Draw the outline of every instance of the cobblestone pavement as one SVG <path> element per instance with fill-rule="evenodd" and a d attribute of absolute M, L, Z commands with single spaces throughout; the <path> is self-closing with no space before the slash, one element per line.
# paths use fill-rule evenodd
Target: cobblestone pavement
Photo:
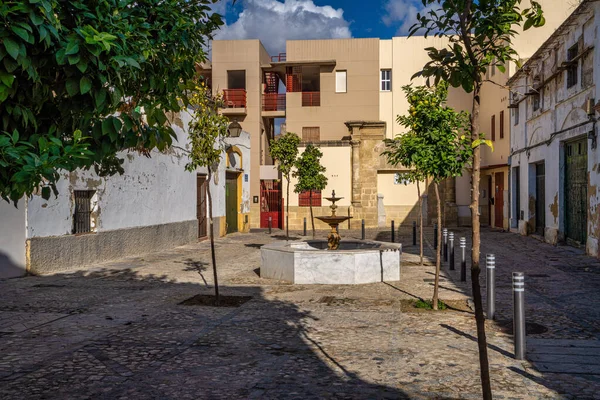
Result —
<path fill-rule="evenodd" d="M 84 271 L 0 281 L 0 399 L 343 399 L 400 398 L 429 399 L 481 398 L 473 314 L 465 307 L 471 284 L 459 282 L 458 271 L 448 271 L 444 265 L 440 296 L 454 308 L 443 312 L 418 312 L 406 302 L 432 296 L 432 249 L 427 245 L 425 266 L 419 266 L 416 247 L 404 245 L 401 281 L 356 286 L 294 285 L 259 278 L 260 245 L 282 238 L 281 233 L 233 234 L 216 242 L 222 294 L 252 296 L 252 300 L 236 309 L 178 305 L 195 294 L 212 294 L 212 276 L 208 243 L 204 242 L 159 253 L 93 266 Z M 532 239 L 494 231 L 483 231 L 483 253 L 494 252 L 497 258 L 497 321 L 488 323 L 489 354 L 495 399 L 549 398 L 600 399 L 600 375 L 593 362 L 578 373 L 546 368 L 549 355 L 540 350 L 548 346 L 564 350 L 585 344 L 581 356 L 599 354 L 600 316 L 596 303 L 600 282 L 600 263 L 570 247 L 553 247 Z M 533 364 L 512 358 L 512 338 L 506 329 L 511 316 L 510 273 L 517 270 L 526 272 L 527 319 L 545 328 L 530 336 Z M 389 232 L 367 231 L 368 237 L 389 240 Z M 399 241 L 410 244 L 410 231 L 401 231 Z M 341 231 L 344 237 L 360 237 L 360 232 Z"/>

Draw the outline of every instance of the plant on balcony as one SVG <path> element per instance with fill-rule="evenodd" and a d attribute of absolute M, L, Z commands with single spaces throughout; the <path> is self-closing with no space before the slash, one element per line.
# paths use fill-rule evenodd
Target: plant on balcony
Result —
<path fill-rule="evenodd" d="M 57 0 L 17 1 L 0 1 L 0 198 L 16 202 L 24 196 L 30 196 L 42 186 L 41 195 L 49 199 L 51 188 L 55 193 L 60 170 L 72 171 L 78 168 L 94 168 L 101 177 L 123 172 L 123 160 L 117 154 L 120 150 L 133 149 L 148 155 L 153 148 L 164 149 L 171 144 L 174 132 L 167 123 L 166 112 L 179 111 L 182 105 L 177 98 L 187 99 L 184 84 L 196 75 L 196 63 L 206 58 L 206 45 L 211 33 L 223 23 L 220 15 L 209 12 L 214 0 L 111 0 L 99 1 L 77 0 Z M 144 108 L 145 120 L 139 111 Z"/>
<path fill-rule="evenodd" d="M 222 106 L 222 96 L 218 94 L 212 97 L 211 90 L 204 83 L 200 83 L 190 92 L 189 99 L 191 110 L 191 119 L 188 125 L 188 133 L 191 150 L 188 154 L 190 160 L 185 167 L 189 172 L 196 172 L 199 167 L 207 167 L 207 189 L 209 220 L 209 233 L 215 290 L 215 305 L 219 305 L 219 289 L 214 239 L 212 198 L 210 187 L 213 175 L 217 170 L 224 152 L 224 139 L 227 135 L 227 130 L 229 122 L 228 118 L 218 113 L 218 109 Z"/>
<path fill-rule="evenodd" d="M 418 32 L 446 38 L 450 45 L 440 49 L 433 47 L 427 49 L 430 60 L 415 76 L 422 76 L 437 83 L 441 81 L 449 82 L 453 87 L 461 87 L 467 92 L 472 94 L 472 108 L 470 124 L 470 143 L 473 149 L 471 181 L 472 249 L 471 277 L 476 319 L 482 389 L 482 395 L 485 400 L 492 400 L 485 332 L 485 324 L 479 280 L 480 238 L 479 202 L 480 188 L 480 145 L 485 143 L 480 131 L 480 118 L 481 90 L 487 69 L 495 68 L 505 73 L 505 67 L 510 61 L 519 64 L 519 57 L 512 44 L 512 40 L 517 33 L 515 28 L 523 24 L 523 29 L 542 26 L 545 22 L 540 4 L 532 0 L 530 8 L 520 10 L 521 0 L 422 0 L 422 4 L 430 11 L 417 15 L 417 23 L 411 28 L 409 37 Z"/>
<path fill-rule="evenodd" d="M 472 148 L 469 140 L 463 133 L 468 129 L 469 115 L 465 112 L 457 112 L 446 105 L 448 90 L 448 85 L 442 82 L 433 88 L 423 86 L 415 87 L 408 85 L 403 87 L 410 107 L 407 115 L 398 116 L 397 122 L 409 131 L 392 139 L 385 140 L 386 149 L 383 153 L 391 165 L 401 165 L 406 168 L 411 169 L 407 173 L 410 180 L 423 180 L 426 176 L 432 179 L 437 201 L 437 216 L 438 226 L 442 226 L 441 218 L 442 214 L 439 190 L 439 185 L 443 180 L 461 175 L 463 170 L 472 157 Z M 441 252 L 436 251 L 436 267 L 434 289 L 432 303 L 434 311 L 438 309 L 438 298 L 441 261 Z M 441 243 L 441 230 L 438 230 L 438 243 Z"/>
<path fill-rule="evenodd" d="M 278 169 L 286 179 L 287 183 L 286 190 L 286 239 L 289 239 L 289 188 L 292 170 L 295 166 L 296 160 L 298 153 L 298 147 L 300 143 L 300 138 L 294 133 L 288 132 L 270 141 L 270 152 L 273 159 L 277 161 L 277 167 Z"/>
<path fill-rule="evenodd" d="M 323 173 L 327 169 L 321 165 L 320 160 L 323 154 L 320 150 L 312 144 L 308 144 L 304 151 L 296 161 L 295 165 L 297 170 L 292 173 L 292 176 L 298 179 L 297 183 L 294 190 L 296 193 L 309 192 L 309 205 L 313 240 L 315 237 L 315 230 L 312 199 L 313 191 L 320 191 L 326 188 L 328 179 Z"/>

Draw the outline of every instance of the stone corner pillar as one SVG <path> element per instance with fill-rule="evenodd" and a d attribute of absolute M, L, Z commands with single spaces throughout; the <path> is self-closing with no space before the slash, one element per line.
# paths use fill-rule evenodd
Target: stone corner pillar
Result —
<path fill-rule="evenodd" d="M 385 227 L 386 225 L 386 216 L 384 202 L 384 195 L 379 193 L 377 195 L 377 209 L 378 227 Z"/>

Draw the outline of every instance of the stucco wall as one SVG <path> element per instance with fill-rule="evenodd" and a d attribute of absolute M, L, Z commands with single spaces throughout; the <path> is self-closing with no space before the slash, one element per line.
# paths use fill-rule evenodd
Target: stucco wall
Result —
<path fill-rule="evenodd" d="M 329 197 L 334 189 L 337 197 L 344 197 L 339 201 L 335 203 L 341 206 L 348 206 L 351 202 L 351 147 L 346 146 L 344 147 L 319 147 L 323 154 L 321 163 L 326 169 L 325 175 L 328 179 L 327 187 L 322 191 L 322 197 Z M 294 193 L 294 188 L 297 182 L 297 178 L 292 178 L 290 182 L 290 206 L 298 206 L 298 194 Z M 326 200 L 322 200 L 322 206 L 328 206 L 331 204 Z M 285 192 L 286 183 L 285 178 L 283 180 L 283 189 Z M 299 148 L 299 154 L 303 153 L 305 147 Z"/>
<path fill-rule="evenodd" d="M 21 276 L 25 273 L 26 263 L 26 250 L 25 246 L 26 232 L 26 202 L 22 199 L 18 204 L 18 209 L 0 198 L 0 279 L 5 278 Z"/>
<path fill-rule="evenodd" d="M 521 73 L 513 83 L 515 90 L 521 94 L 519 106 L 520 122 L 514 126 L 514 113 L 511 119 L 513 126 L 511 141 L 513 152 L 511 167 L 519 166 L 520 192 L 520 208 L 517 212 L 523 211 L 523 219 L 519 218 L 518 225 L 520 233 L 525 234 L 532 232 L 535 224 L 535 163 L 545 162 L 545 241 L 555 244 L 565 237 L 565 196 L 570 189 L 565 183 L 564 168 L 565 144 L 571 140 L 586 137 L 592 126 L 588 124 L 577 126 L 588 121 L 585 109 L 587 99 L 598 99 L 600 95 L 598 86 L 593 83 L 600 79 L 599 69 L 600 61 L 600 54 L 595 49 L 579 60 L 578 83 L 569 89 L 566 84 L 566 70 L 558 74 L 543 87 L 540 110 L 532 111 L 532 96 L 523 97 L 523 88 L 532 86 L 534 76 L 548 77 L 553 75 L 566 56 L 567 50 L 581 39 L 580 51 L 597 44 L 599 23 L 600 5 L 591 2 L 588 10 L 595 10 L 595 17 L 590 18 L 592 13 L 583 13 L 569 22 L 567 31 L 559 37 L 555 51 L 548 52 L 541 59 L 533 61 L 528 65 L 529 74 Z M 587 221 L 587 240 L 585 244 L 588 254 L 598 255 L 598 239 L 600 232 L 599 227 L 597 186 L 600 182 L 598 163 L 599 156 L 597 148 L 592 149 L 591 140 L 587 139 L 588 178 L 587 197 L 588 208 Z M 516 207 L 515 192 L 512 192 L 511 207 Z"/>

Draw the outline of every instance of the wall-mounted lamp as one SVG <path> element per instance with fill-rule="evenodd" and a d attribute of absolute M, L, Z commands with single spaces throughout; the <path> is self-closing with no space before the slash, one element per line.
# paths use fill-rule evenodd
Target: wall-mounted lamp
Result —
<path fill-rule="evenodd" d="M 242 127 L 241 126 L 237 121 L 232 121 L 228 127 L 229 136 L 232 137 L 239 137 L 242 131 Z"/>
<path fill-rule="evenodd" d="M 597 144 L 597 139 L 596 124 L 598 120 L 595 116 L 596 111 L 600 108 L 600 103 L 596 105 L 595 103 L 595 99 L 592 98 L 587 100 L 586 105 L 586 113 L 588 116 L 589 120 L 593 123 L 592 128 L 588 133 L 587 138 L 591 140 L 591 148 L 596 150 Z"/>

